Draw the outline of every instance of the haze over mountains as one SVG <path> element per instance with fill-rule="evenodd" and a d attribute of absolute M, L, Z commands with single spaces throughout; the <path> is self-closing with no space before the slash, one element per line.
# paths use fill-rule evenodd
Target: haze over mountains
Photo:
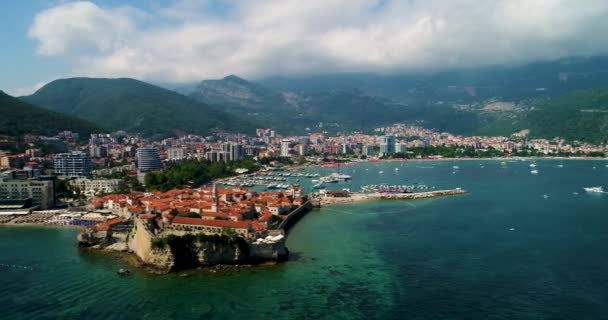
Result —
<path fill-rule="evenodd" d="M 608 137 L 608 115 L 605 111 L 608 94 L 603 88 L 608 86 L 608 57 L 593 57 L 589 58 L 572 58 L 551 62 L 535 63 L 518 67 L 499 67 L 460 70 L 430 74 L 394 75 L 346 74 L 300 77 L 275 77 L 254 81 L 249 81 L 233 75 L 217 80 L 204 80 L 194 85 L 183 85 L 173 91 L 132 79 L 71 78 L 53 81 L 31 95 L 20 99 L 39 107 L 91 122 L 103 130 L 122 130 L 152 134 L 170 135 L 178 133 L 207 134 L 214 128 L 242 132 L 252 132 L 254 127 L 273 127 L 284 133 L 304 133 L 308 131 L 339 131 L 368 130 L 374 127 L 397 122 L 406 122 L 459 134 L 509 135 L 524 129 L 531 129 L 531 136 L 550 138 L 559 136 L 574 140 L 602 142 Z M 588 91 L 576 92 L 582 89 L 593 89 Z"/>

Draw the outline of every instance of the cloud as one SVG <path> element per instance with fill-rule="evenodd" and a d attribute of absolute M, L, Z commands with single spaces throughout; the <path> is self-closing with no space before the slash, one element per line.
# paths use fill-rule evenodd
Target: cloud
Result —
<path fill-rule="evenodd" d="M 35 17 L 28 35 L 38 41 L 38 53 L 42 55 L 53 56 L 68 54 L 82 53 L 90 50 L 96 53 L 107 53 L 127 43 L 134 32 L 136 10 L 127 7 L 106 9 L 101 8 L 90 2 L 71 2 L 60 4 L 43 11 Z"/>
<path fill-rule="evenodd" d="M 608 36 L 602 30 L 608 30 L 608 0 L 587 0 L 584 5 L 570 0 L 408 0 L 256 0 L 244 1 L 182 0 L 165 7 L 142 9 L 126 7 L 102 7 L 90 2 L 69 2 L 41 11 L 33 21 L 29 34 L 38 44 L 38 52 L 42 55 L 67 58 L 73 62 L 72 74 L 92 76 L 121 76 L 160 81 L 189 81 L 219 77 L 233 73 L 252 78 L 280 74 L 296 75 L 341 72 L 401 72 L 499 64 L 514 64 L 579 55 L 608 54 Z"/>
<path fill-rule="evenodd" d="M 37 90 L 41 88 L 48 83 L 58 78 L 59 77 L 56 77 L 48 81 L 38 82 L 32 85 L 28 86 L 20 87 L 12 89 L 7 89 L 7 93 L 15 97 L 30 95 L 37 91 Z"/>

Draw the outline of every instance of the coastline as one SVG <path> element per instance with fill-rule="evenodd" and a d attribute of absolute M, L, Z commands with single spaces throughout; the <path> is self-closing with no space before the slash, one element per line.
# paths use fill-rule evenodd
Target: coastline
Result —
<path fill-rule="evenodd" d="M 10 222 L 6 223 L 0 224 L 0 227 L 11 227 L 22 228 L 20 227 L 27 228 L 44 228 L 55 229 L 76 230 L 81 230 L 83 226 L 67 225 L 57 225 L 41 223 L 40 224 L 36 223 L 15 223 Z"/>
<path fill-rule="evenodd" d="M 286 166 L 286 171 L 294 171 L 312 168 L 332 168 L 338 165 L 349 166 L 366 163 L 416 162 L 435 162 L 458 161 L 525 161 L 548 160 L 571 161 L 602 161 L 608 162 L 608 157 L 553 157 L 543 156 L 541 157 L 506 157 L 484 158 L 472 158 L 468 157 L 448 158 L 432 158 L 410 159 L 376 159 L 357 161 L 333 162 L 321 164 L 302 164 Z"/>

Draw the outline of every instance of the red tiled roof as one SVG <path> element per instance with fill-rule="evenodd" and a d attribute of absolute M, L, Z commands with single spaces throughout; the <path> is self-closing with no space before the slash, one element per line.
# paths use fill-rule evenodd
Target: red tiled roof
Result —
<path fill-rule="evenodd" d="M 112 218 L 114 219 L 107 220 L 106 223 L 108 226 L 112 226 L 124 222 L 124 220 L 120 218 Z"/>
<path fill-rule="evenodd" d="M 223 227 L 236 228 L 247 229 L 251 226 L 249 222 L 238 221 L 220 220 L 205 220 L 197 218 L 179 217 L 179 216 L 174 218 L 173 223 L 174 224 L 198 225 L 218 227 Z"/>

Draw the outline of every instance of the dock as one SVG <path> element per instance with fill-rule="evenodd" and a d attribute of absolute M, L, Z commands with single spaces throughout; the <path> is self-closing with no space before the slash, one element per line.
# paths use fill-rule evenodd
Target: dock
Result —
<path fill-rule="evenodd" d="M 467 193 L 465 190 L 457 188 L 458 189 L 439 190 L 426 192 L 404 193 L 375 193 L 353 192 L 341 192 L 333 194 L 332 193 L 320 194 L 315 194 L 313 202 L 316 206 L 324 206 L 338 204 L 345 204 L 364 201 L 393 200 L 412 200 L 446 196 L 463 195 Z"/>

